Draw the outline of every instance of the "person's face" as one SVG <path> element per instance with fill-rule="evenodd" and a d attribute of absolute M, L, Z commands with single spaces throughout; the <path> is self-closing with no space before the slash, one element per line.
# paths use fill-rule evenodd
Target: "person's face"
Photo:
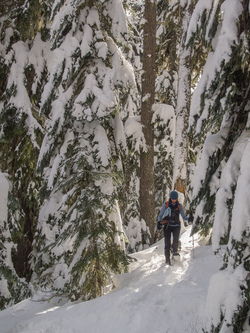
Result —
<path fill-rule="evenodd" d="M 176 203 L 177 199 L 171 199 L 173 203 Z"/>

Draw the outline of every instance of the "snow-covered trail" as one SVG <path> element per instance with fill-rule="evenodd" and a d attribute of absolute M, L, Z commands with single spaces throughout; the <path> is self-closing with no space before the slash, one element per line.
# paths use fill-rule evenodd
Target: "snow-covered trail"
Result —
<path fill-rule="evenodd" d="M 220 258 L 215 257 L 210 246 L 200 246 L 195 242 L 194 258 L 192 258 L 192 240 L 189 236 L 190 229 L 181 236 L 182 246 L 182 260 L 169 267 L 165 265 L 163 251 L 163 240 L 146 250 L 133 254 L 137 261 L 131 264 L 130 272 L 115 277 L 116 289 L 103 297 L 84 303 L 75 303 L 57 304 L 57 300 L 53 299 L 50 303 L 44 302 L 35 302 L 31 300 L 26 300 L 15 306 L 0 313 L 0 333 L 50 333 L 84 333 L 126 333 L 164 333 L 201 332 L 201 326 L 204 320 L 206 297 L 210 277 L 221 268 Z"/>
<path fill-rule="evenodd" d="M 195 250 L 193 250 L 192 238 L 189 237 L 190 229 L 181 236 L 182 248 L 181 254 L 182 260 L 179 262 L 175 262 L 173 266 L 167 266 L 164 262 L 164 243 L 162 239 L 158 245 L 154 246 L 147 250 L 138 253 L 134 255 L 138 261 L 131 265 L 131 271 L 129 280 L 123 282 L 124 276 L 117 276 L 119 282 L 120 278 L 123 291 L 128 290 L 129 302 L 132 300 L 137 305 L 140 318 L 140 330 L 132 332 L 146 332 L 148 327 L 151 327 L 150 332 L 188 332 L 192 333 L 202 331 L 197 328 L 201 326 L 204 319 L 204 315 L 206 296 L 210 278 L 221 266 L 220 260 L 214 256 L 210 247 L 205 247 L 197 246 L 197 239 L 195 242 Z"/>

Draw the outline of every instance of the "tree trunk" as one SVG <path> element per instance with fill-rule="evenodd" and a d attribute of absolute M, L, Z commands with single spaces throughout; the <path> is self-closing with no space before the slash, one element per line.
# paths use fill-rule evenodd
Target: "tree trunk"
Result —
<path fill-rule="evenodd" d="M 145 220 L 146 224 L 149 228 L 151 236 L 151 245 L 154 239 L 155 215 L 155 201 L 154 178 L 154 132 L 152 124 L 152 116 L 153 114 L 152 107 L 154 103 L 155 91 L 155 77 L 156 45 L 156 1 L 146 0 L 145 3 L 145 9 L 144 16 L 145 20 L 144 29 L 143 54 L 142 94 L 141 113 L 141 119 L 146 146 L 141 154 L 140 163 L 140 209 L 141 219 Z"/>
<path fill-rule="evenodd" d="M 176 111 L 176 122 L 175 145 L 174 168 L 174 174 L 173 179 L 174 189 L 185 194 L 187 186 L 187 171 L 188 149 L 188 136 L 187 138 L 188 120 L 190 111 L 191 89 L 191 57 L 192 49 L 190 45 L 187 49 L 186 46 L 186 40 L 188 24 L 191 18 L 193 7 L 193 3 L 192 1 L 182 9 L 183 13 L 182 18 L 182 38 L 180 48 L 179 63 L 178 86 L 178 91 Z"/>

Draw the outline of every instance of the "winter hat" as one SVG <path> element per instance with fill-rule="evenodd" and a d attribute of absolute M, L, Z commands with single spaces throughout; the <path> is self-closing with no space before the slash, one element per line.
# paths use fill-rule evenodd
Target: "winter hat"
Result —
<path fill-rule="evenodd" d="M 172 191 L 170 194 L 170 198 L 174 200 L 176 199 L 177 201 L 178 197 L 178 192 L 176 191 Z"/>

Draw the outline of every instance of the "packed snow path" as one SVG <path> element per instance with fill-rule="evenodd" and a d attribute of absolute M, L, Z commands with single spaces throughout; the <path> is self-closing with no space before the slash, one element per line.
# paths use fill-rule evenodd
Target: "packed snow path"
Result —
<path fill-rule="evenodd" d="M 49 302 L 40 302 L 36 300 L 26 300 L 9 309 L 0 312 L 1 333 L 85 333 L 146 333 L 189 333 L 202 332 L 201 328 L 205 320 L 205 314 L 206 298 L 210 277 L 219 270 L 222 265 L 220 257 L 215 257 L 210 246 L 198 246 L 196 239 L 193 253 L 193 241 L 189 236 L 190 229 L 181 236 L 182 245 L 181 262 L 177 262 L 172 266 L 167 266 L 164 262 L 164 240 L 146 250 L 137 253 L 133 255 L 138 261 L 131 263 L 130 272 L 115 277 L 116 289 L 103 297 L 84 303 L 69 303 L 53 299 Z"/>

